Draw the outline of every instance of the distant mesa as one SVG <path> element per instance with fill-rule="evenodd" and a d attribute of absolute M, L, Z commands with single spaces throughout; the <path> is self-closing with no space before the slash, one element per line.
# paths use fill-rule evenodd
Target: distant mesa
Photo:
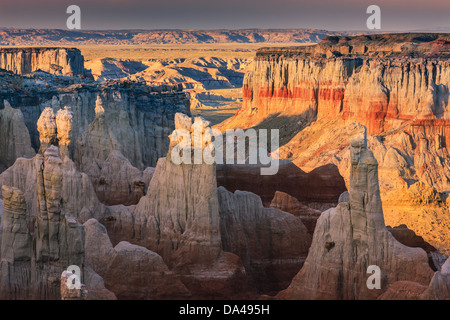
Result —
<path fill-rule="evenodd" d="M 84 59 L 79 49 L 73 48 L 45 47 L 31 47 L 29 48 L 0 48 L 0 68 L 22 75 L 36 71 L 43 71 L 52 74 L 58 75 L 83 76 L 87 74 L 84 68 Z"/>
<path fill-rule="evenodd" d="M 9 29 L 0 31 L 0 45 L 12 45 L 19 46 L 44 45 L 48 46 L 63 45 L 125 45 L 148 44 L 163 44 L 167 43 L 176 44 L 215 43 L 257 43 L 270 42 L 274 43 L 293 42 L 303 43 L 310 42 L 317 42 L 327 36 L 352 35 L 362 34 L 359 32 L 341 32 L 313 29 L 250 29 L 232 30 L 228 29 L 220 30 L 103 30 L 99 31 L 89 30 L 79 30 L 75 31 L 55 29 Z"/>

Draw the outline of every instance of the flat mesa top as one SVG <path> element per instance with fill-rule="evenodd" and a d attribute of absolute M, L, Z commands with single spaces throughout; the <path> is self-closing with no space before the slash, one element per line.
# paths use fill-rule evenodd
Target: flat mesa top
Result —
<path fill-rule="evenodd" d="M 6 53 L 27 52 L 39 52 L 55 50 L 65 50 L 71 52 L 80 52 L 80 50 L 76 48 L 58 47 L 9 47 L 5 46 L 1 47 L 0 45 L 0 53 Z"/>
<path fill-rule="evenodd" d="M 316 58 L 347 57 L 356 57 L 360 56 L 377 57 L 395 57 L 450 59 L 450 33 L 397 33 L 395 34 L 376 34 L 362 35 L 350 37 L 342 36 L 326 36 L 322 41 L 315 45 L 307 46 L 299 46 L 275 48 L 262 48 L 257 51 L 256 55 L 258 59 L 276 58 L 281 56 L 288 57 L 312 57 Z"/>

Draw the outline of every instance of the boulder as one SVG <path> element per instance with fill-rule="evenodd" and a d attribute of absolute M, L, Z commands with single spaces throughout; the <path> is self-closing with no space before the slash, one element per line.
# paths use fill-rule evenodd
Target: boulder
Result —
<path fill-rule="evenodd" d="M 300 217 L 301 221 L 306 227 L 311 236 L 313 235 L 316 223 L 322 211 L 311 208 L 301 203 L 295 198 L 284 192 L 276 191 L 274 196 L 269 207 L 279 209 L 282 211 L 288 212 L 296 216 Z"/>
<path fill-rule="evenodd" d="M 143 247 L 131 244 L 122 240 L 114 249 L 109 266 L 104 278 L 106 287 L 110 290 L 114 292 L 119 299 L 131 299 L 135 300 L 150 299 L 177 299 L 189 297 L 189 292 L 186 288 L 168 268 L 161 257 L 157 254 Z"/>

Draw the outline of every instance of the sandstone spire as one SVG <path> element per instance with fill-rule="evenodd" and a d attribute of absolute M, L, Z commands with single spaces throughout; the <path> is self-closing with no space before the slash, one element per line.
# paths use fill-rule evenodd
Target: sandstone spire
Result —
<path fill-rule="evenodd" d="M 72 150 L 71 146 L 73 141 L 72 136 L 73 114 L 70 108 L 66 106 L 62 109 L 58 110 L 56 114 L 56 119 L 57 135 L 58 143 L 62 157 L 69 156 L 72 160 L 73 156 L 71 154 Z"/>
<path fill-rule="evenodd" d="M 167 158 L 159 159 L 146 194 L 134 208 L 114 208 L 113 216 L 117 218 L 108 226 L 116 233 L 120 231 L 120 238 L 145 247 L 159 254 L 171 271 L 175 272 L 196 298 L 227 297 L 247 293 L 247 280 L 241 260 L 234 254 L 223 251 L 220 230 L 220 223 L 218 195 L 215 173 L 215 164 L 173 163 L 171 155 L 178 142 L 185 146 L 191 146 L 190 150 L 183 150 L 187 160 L 194 156 L 193 138 L 195 140 L 194 126 L 201 129 L 197 134 L 204 134 L 208 129 L 209 123 L 199 117 L 193 121 L 187 115 L 177 114 L 175 118 L 175 129 L 184 129 L 189 136 L 180 136 L 174 132 L 171 136 L 171 142 Z M 219 292 L 216 287 L 221 287 L 225 289 Z"/>
<path fill-rule="evenodd" d="M 323 212 L 318 220 L 309 254 L 303 267 L 287 289 L 278 294 L 276 298 L 287 299 L 375 299 L 389 287 L 393 282 L 401 280 L 414 281 L 427 286 L 433 274 L 428 264 L 426 252 L 422 249 L 406 247 L 397 241 L 385 227 L 378 183 L 378 164 L 372 153 L 367 147 L 367 141 L 363 138 L 350 141 L 351 162 L 350 183 L 350 201 L 341 203 L 336 207 Z M 379 267 L 381 271 L 381 289 L 369 289 L 366 282 L 369 275 L 367 270 L 370 265 Z"/>
<path fill-rule="evenodd" d="M 96 101 L 95 112 L 96 115 L 104 114 L 105 111 L 103 107 L 103 103 L 100 95 L 97 95 Z"/>
<path fill-rule="evenodd" d="M 46 107 L 42 113 L 37 123 L 37 128 L 39 132 L 41 145 L 40 148 L 39 153 L 44 154 L 49 146 L 54 145 L 59 146 L 62 157 L 68 156 L 72 159 L 72 130 L 73 114 L 69 107 L 66 107 L 57 111 L 56 116 L 52 108 Z"/>
<path fill-rule="evenodd" d="M 46 107 L 41 114 L 37 122 L 37 129 L 39 133 L 39 137 L 41 145 L 39 151 L 42 155 L 48 147 L 54 142 L 57 136 L 57 132 L 56 117 L 54 113 L 52 108 Z"/>
<path fill-rule="evenodd" d="M 31 258 L 31 237 L 29 233 L 26 216 L 26 203 L 24 195 L 22 191 L 16 188 L 4 185 L 2 188 L 2 192 L 4 204 L 4 211 L 2 237 L 1 253 L 1 257 L 11 262 L 18 261 L 29 261 Z"/>
<path fill-rule="evenodd" d="M 4 109 L 0 110 L 0 172 L 1 172 L 14 164 L 15 160 L 20 157 L 32 158 L 36 152 L 32 149 L 30 135 L 25 123 L 24 117 L 22 113 L 19 109 L 12 108 L 8 101 L 4 99 Z"/>

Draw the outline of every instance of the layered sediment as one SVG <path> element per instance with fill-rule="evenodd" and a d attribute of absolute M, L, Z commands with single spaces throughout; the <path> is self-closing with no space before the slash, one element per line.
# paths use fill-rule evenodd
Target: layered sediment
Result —
<path fill-rule="evenodd" d="M 182 151 L 178 147 L 183 146 L 191 148 L 182 150 L 183 158 L 188 162 L 196 154 L 194 140 L 203 136 L 202 151 L 209 150 L 212 136 L 208 122 L 198 116 L 193 120 L 184 114 L 177 114 L 175 120 L 176 131 L 171 135 L 171 142 L 167 156 L 159 160 L 145 196 L 134 206 L 111 206 L 109 214 L 103 221 L 114 245 L 124 240 L 144 247 L 159 254 L 172 272 L 177 273 L 183 283 L 195 298 L 227 297 L 242 298 L 254 297 L 257 291 L 269 293 L 285 288 L 302 265 L 308 249 L 311 236 L 299 217 L 276 209 L 264 208 L 260 197 L 254 193 L 237 191 L 233 194 L 222 187 L 217 188 L 215 162 L 198 164 L 173 161 L 173 154 Z M 293 247 L 287 244 L 291 241 L 297 244 Z M 183 135 L 180 130 L 184 130 L 190 136 Z"/>
<path fill-rule="evenodd" d="M 31 140 L 27 129 L 25 123 L 22 111 L 15 109 L 14 110 L 6 99 L 4 102 L 4 109 L 0 111 L 0 173 L 12 165 L 13 165 L 16 159 L 20 157 L 30 158 L 34 156 L 35 152 L 31 145 Z"/>
<path fill-rule="evenodd" d="M 447 213 L 446 192 L 450 187 L 450 174 L 448 146 L 450 142 L 448 101 L 450 82 L 450 34 L 386 34 L 351 37 L 326 37 L 318 45 L 283 48 L 262 48 L 257 53 L 253 69 L 245 75 L 243 89 L 243 107 L 231 118 L 218 126 L 221 130 L 240 127 L 279 128 L 281 145 L 279 152 L 281 159 L 288 159 L 306 172 L 331 163 L 336 165 L 349 188 L 350 155 L 346 147 L 347 141 L 361 130 L 361 124 L 366 128 L 368 135 L 368 144 L 379 164 L 381 197 L 387 223 L 392 226 L 404 224 L 440 250 L 447 251 L 450 246 L 449 221 Z"/>
<path fill-rule="evenodd" d="M 0 68 L 22 75 L 39 70 L 53 74 L 62 75 L 81 76 L 85 75 L 84 60 L 80 50 L 75 48 L 67 48 L 47 47 L 11 48 L 5 47 L 0 49 Z"/>
<path fill-rule="evenodd" d="M 365 139 L 352 141 L 350 146 L 351 158 L 351 164 L 349 202 L 342 202 L 335 208 L 325 211 L 318 220 L 309 254 L 302 269 L 296 276 L 288 288 L 278 294 L 277 298 L 286 299 L 375 299 L 385 292 L 392 284 L 398 281 L 410 281 L 426 286 L 430 283 L 433 273 L 428 263 L 427 253 L 422 249 L 407 247 L 396 240 L 385 226 L 378 182 L 378 164 L 371 151 L 367 149 Z M 378 275 L 378 286 L 372 287 L 368 278 L 372 274 L 371 267 L 376 267 L 380 271 Z"/>

